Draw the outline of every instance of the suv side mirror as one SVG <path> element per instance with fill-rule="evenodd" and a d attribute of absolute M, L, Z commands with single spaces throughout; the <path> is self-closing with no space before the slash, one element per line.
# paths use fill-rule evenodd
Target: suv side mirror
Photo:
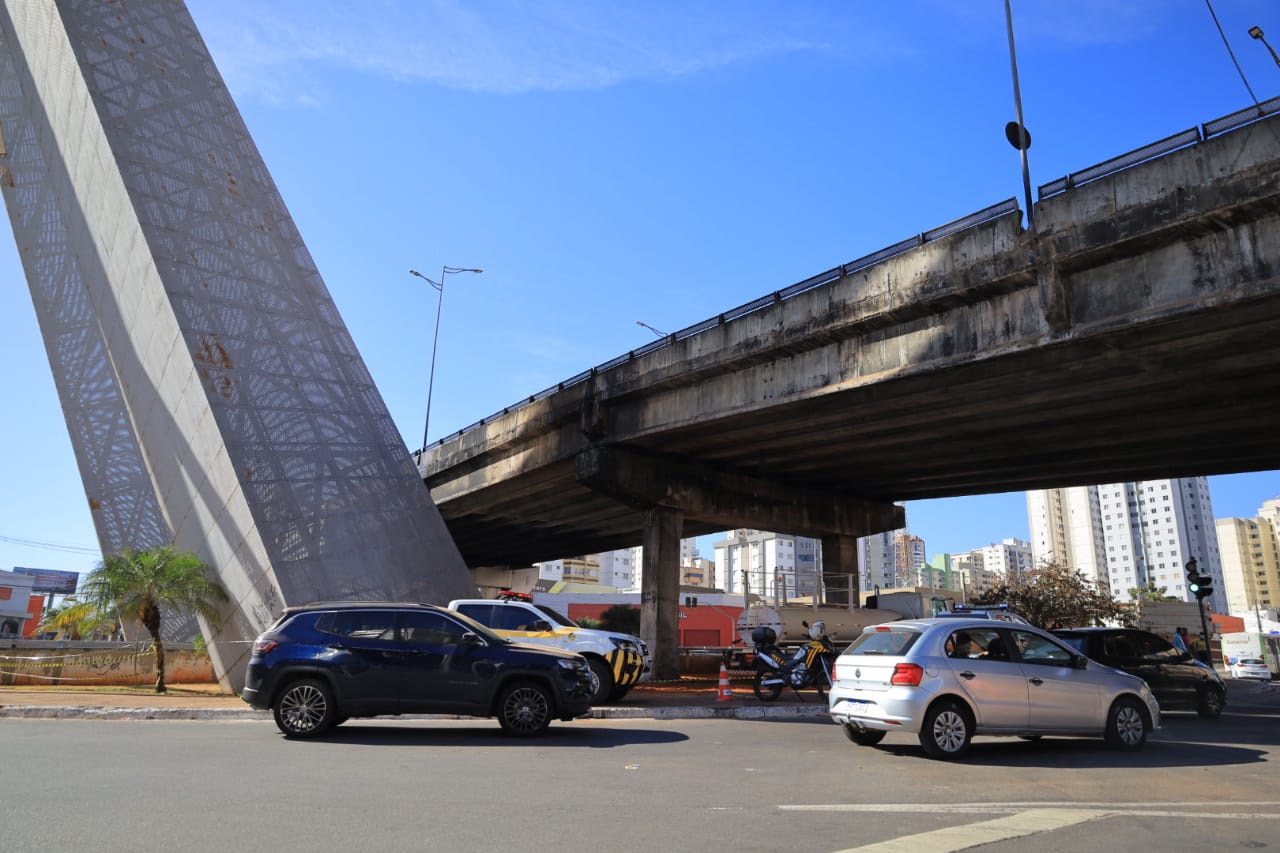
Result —
<path fill-rule="evenodd" d="M 474 632 L 469 631 L 462 634 L 460 640 L 462 645 L 469 646 L 482 646 L 484 643 L 480 636 Z"/>
<path fill-rule="evenodd" d="M 533 631 L 546 632 L 552 631 L 552 627 L 548 621 L 539 619 L 534 621 L 528 628 Z"/>

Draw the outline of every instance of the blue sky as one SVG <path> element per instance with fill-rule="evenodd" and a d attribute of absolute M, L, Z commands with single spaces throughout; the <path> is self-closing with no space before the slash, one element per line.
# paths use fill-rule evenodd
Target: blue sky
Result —
<path fill-rule="evenodd" d="M 528 395 L 653 339 L 637 320 L 668 332 L 1022 192 L 1019 159 L 1002 132 L 1015 113 L 1003 4 L 1000 0 L 918 2 L 450 2 L 290 0 L 191 0 L 189 7 L 410 449 L 421 445 L 436 295 L 409 268 L 435 278 L 445 264 L 486 270 L 447 279 L 432 406 L 431 439 L 456 431 Z M 1204 0 L 1022 1 L 1013 9 L 1033 187 L 1253 103 Z M 0 356 L 8 366 L 8 414 L 0 423 L 0 564 L 87 571 L 100 555 L 13 240 L 0 236 Z M 932 556 L 1029 535 L 1023 494 L 911 503 L 907 521 Z M 1261 101 L 1280 94 L 1280 68 L 1246 30 L 1255 23 L 1280 45 L 1280 6 L 1272 0 L 1213 0 L 1212 5 L 1251 89 Z M 1210 478 L 1216 515 L 1252 516 L 1263 500 L 1280 495 L 1280 472 Z"/>

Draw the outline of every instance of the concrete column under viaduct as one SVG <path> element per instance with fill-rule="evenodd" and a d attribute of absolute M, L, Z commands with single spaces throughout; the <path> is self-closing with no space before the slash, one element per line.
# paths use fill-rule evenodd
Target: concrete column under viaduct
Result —
<path fill-rule="evenodd" d="M 857 537 L 903 527 L 905 521 L 903 507 L 852 495 L 811 489 L 721 470 L 694 461 L 643 453 L 629 449 L 596 447 L 579 455 L 575 462 L 576 480 L 644 513 L 641 635 L 650 646 L 656 680 L 678 677 L 679 621 L 679 546 L 686 519 L 728 530 L 745 527 L 821 538 L 823 545 L 824 581 L 841 595 L 840 603 L 858 604 Z"/>
<path fill-rule="evenodd" d="M 641 601 L 641 635 L 651 650 L 654 678 L 660 680 L 679 676 L 678 646 L 679 628 L 679 562 L 683 520 L 679 511 L 665 507 L 656 507 L 645 512 L 643 539 L 643 555 Z M 677 638 L 673 644 L 669 638 Z"/>

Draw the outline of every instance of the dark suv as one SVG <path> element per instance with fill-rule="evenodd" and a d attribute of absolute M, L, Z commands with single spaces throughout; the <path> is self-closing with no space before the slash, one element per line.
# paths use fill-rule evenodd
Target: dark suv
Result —
<path fill-rule="evenodd" d="M 423 603 L 337 602 L 287 608 L 277 621 L 255 641 L 242 698 L 253 707 L 272 710 L 277 725 L 288 738 L 316 737 L 351 717 L 404 714 L 451 714 L 497 718 L 505 734 L 528 737 L 542 733 L 553 719 L 570 720 L 590 711 L 591 677 L 585 659 L 578 654 L 510 642 L 463 615 Z"/>
<path fill-rule="evenodd" d="M 1076 629 L 1057 629 L 1052 632 L 1068 644 L 1097 662 L 1139 676 L 1145 680 L 1158 700 L 1161 710 L 1195 710 L 1204 718 L 1217 718 L 1222 714 L 1226 701 L 1226 687 L 1215 670 L 1196 662 L 1189 653 L 1177 650 L 1170 642 L 1148 631 L 1122 628 L 1080 628 Z"/>

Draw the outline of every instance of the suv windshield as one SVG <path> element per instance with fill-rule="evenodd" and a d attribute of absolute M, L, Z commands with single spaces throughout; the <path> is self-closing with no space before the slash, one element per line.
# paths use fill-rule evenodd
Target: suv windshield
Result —
<path fill-rule="evenodd" d="M 465 625 L 467 629 L 474 632 L 482 637 L 489 642 L 509 645 L 513 642 L 497 634 L 488 627 L 483 625 L 471 617 L 462 612 L 451 611 L 449 615 Z"/>
<path fill-rule="evenodd" d="M 534 604 L 533 607 L 547 616 L 549 621 L 553 624 L 568 627 L 579 627 L 576 623 L 551 608 L 544 605 Z"/>

